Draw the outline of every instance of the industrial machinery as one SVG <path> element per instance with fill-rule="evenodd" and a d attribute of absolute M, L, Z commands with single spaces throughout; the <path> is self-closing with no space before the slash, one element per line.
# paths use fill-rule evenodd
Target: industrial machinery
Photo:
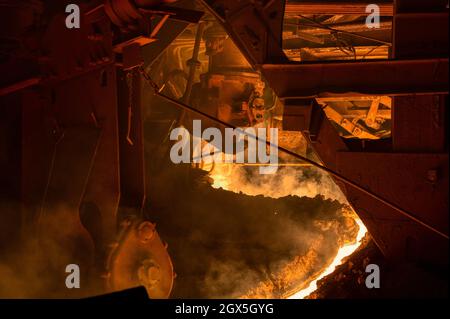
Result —
<path fill-rule="evenodd" d="M 167 158 L 169 130 L 179 126 L 190 128 L 194 119 L 202 119 L 204 125 L 221 129 L 227 127 L 280 128 L 280 164 L 313 167 L 331 176 L 387 260 L 393 263 L 410 262 L 435 267 L 448 266 L 448 90 L 448 9 L 446 0 L 380 0 L 378 4 L 381 17 L 378 28 L 366 28 L 368 1 L 202 0 L 85 0 L 77 2 L 81 15 L 79 28 L 68 28 L 66 6 L 77 1 L 43 0 L 0 0 L 0 257 L 20 252 L 47 271 L 35 291 L 45 285 L 48 297 L 84 297 L 144 285 L 150 298 L 170 298 L 176 275 L 173 262 L 153 216 L 144 209 L 152 200 L 148 195 L 153 182 L 150 171 L 158 171 Z M 65 290 L 64 269 L 67 264 L 77 264 L 88 272 L 85 289 Z M 151 155 L 153 168 L 145 163 Z"/>

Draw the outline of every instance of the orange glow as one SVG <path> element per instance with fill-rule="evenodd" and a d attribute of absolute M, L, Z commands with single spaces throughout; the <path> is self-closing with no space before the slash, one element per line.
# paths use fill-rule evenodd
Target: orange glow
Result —
<path fill-rule="evenodd" d="M 358 235 L 355 243 L 343 246 L 339 250 L 336 256 L 331 264 L 314 280 L 309 284 L 310 285 L 287 298 L 290 299 L 302 299 L 309 295 L 317 289 L 317 282 L 321 279 L 330 274 L 333 273 L 337 266 L 342 265 L 343 259 L 349 256 L 360 246 L 362 238 L 366 235 L 367 230 L 363 223 L 360 219 L 356 218 L 355 219 L 359 227 Z"/>
<path fill-rule="evenodd" d="M 215 163 L 212 172 L 211 171 L 209 175 L 213 180 L 212 187 L 217 189 L 222 188 L 225 190 L 230 190 L 231 192 L 230 186 L 229 179 L 233 168 L 233 164 L 221 163 Z M 206 167 L 203 169 L 207 170 L 211 169 L 212 164 L 204 164 L 210 167 Z"/>
<path fill-rule="evenodd" d="M 212 187 L 232 191 L 237 193 L 242 191 L 248 195 L 257 195 L 257 190 L 251 189 L 245 189 L 239 179 L 241 173 L 237 168 L 237 164 L 220 163 L 222 164 L 203 164 L 202 169 L 209 172 L 209 176 L 212 180 Z M 352 254 L 361 245 L 361 241 L 367 232 L 366 228 L 362 221 L 358 218 L 356 214 L 352 214 L 355 221 L 359 227 L 357 237 L 354 243 L 345 244 L 341 247 L 339 249 L 335 257 L 329 266 L 313 280 L 309 284 L 307 287 L 287 297 L 287 299 L 302 299 L 306 297 L 316 290 L 317 290 L 317 282 L 323 278 L 334 272 L 337 266 L 341 265 L 344 259 Z M 298 194 L 299 190 L 292 189 L 292 185 L 286 185 L 287 191 L 292 194 L 299 195 L 308 196 L 309 193 L 314 194 L 315 190 L 302 190 L 300 194 Z M 273 193 L 269 194 L 265 193 L 264 196 L 277 197 L 286 196 L 286 194 L 279 194 Z M 325 185 L 321 185 L 322 187 L 326 187 Z"/>

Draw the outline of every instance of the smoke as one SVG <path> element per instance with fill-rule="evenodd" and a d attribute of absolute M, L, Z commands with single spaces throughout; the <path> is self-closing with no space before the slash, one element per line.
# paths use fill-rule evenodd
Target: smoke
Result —
<path fill-rule="evenodd" d="M 237 193 L 241 192 L 245 194 L 254 196 L 258 195 L 262 195 L 273 198 L 279 198 L 289 196 L 308 197 L 313 198 L 321 194 L 325 199 L 336 200 L 342 203 L 348 203 L 342 192 L 332 179 L 326 174 L 315 168 L 279 167 L 277 174 L 267 175 L 261 175 L 255 168 L 228 164 L 217 164 L 210 176 L 213 180 L 213 187 L 218 188 L 223 188 Z"/>
<path fill-rule="evenodd" d="M 313 192 L 320 192 L 320 185 L 314 185 L 314 189 L 308 193 L 311 197 L 290 196 L 289 189 L 275 189 L 279 187 L 295 187 L 282 185 L 303 185 L 305 181 L 288 180 L 291 169 L 280 169 L 276 174 L 269 176 L 259 175 L 258 167 L 246 168 L 240 167 L 225 179 L 236 187 L 234 192 L 212 188 L 210 183 L 219 171 L 214 170 L 209 176 L 203 171 L 190 168 L 186 166 L 175 165 L 153 176 L 150 198 L 152 198 L 149 216 L 156 223 L 162 238 L 167 242 L 177 276 L 172 298 L 228 298 L 241 297 L 264 298 L 282 298 L 287 293 L 307 283 L 330 262 L 343 242 L 353 240 L 356 236 L 353 219 L 344 213 L 344 205 L 335 200 L 326 199 L 321 195 L 313 196 Z M 316 184 L 326 181 L 310 171 L 295 175 L 316 179 Z M 252 196 L 238 192 L 249 192 L 253 168 L 256 174 L 253 182 L 258 183 Z M 288 192 L 289 196 L 283 196 L 283 192 Z M 275 179 L 285 176 L 281 181 Z"/>
<path fill-rule="evenodd" d="M 297 219 L 287 215 L 280 216 L 277 222 L 264 220 L 262 215 L 256 229 L 265 224 L 274 224 L 266 236 L 257 230 L 248 239 L 247 246 L 236 248 L 234 252 L 228 251 L 224 254 L 227 258 L 214 258 L 208 265 L 208 270 L 203 280 L 204 294 L 210 298 L 247 298 L 251 299 L 266 298 L 285 298 L 294 292 L 304 288 L 330 264 L 339 248 L 344 242 L 353 240 L 357 227 L 351 218 L 341 217 L 341 210 L 337 210 L 333 216 L 326 217 L 317 211 L 310 216 L 304 216 L 303 224 Z M 265 236 L 267 242 L 260 238 Z"/>
<path fill-rule="evenodd" d="M 291 292 L 307 285 L 311 278 L 318 276 L 325 266 L 331 262 L 337 251 L 346 241 L 352 241 L 357 232 L 357 228 L 351 208 L 346 205 L 347 201 L 339 188 L 330 177 L 317 169 L 308 167 L 281 167 L 275 175 L 261 175 L 256 167 L 225 164 L 216 164 L 209 174 L 213 188 L 219 188 L 243 195 L 257 196 L 257 200 L 261 201 L 260 197 L 278 199 L 285 207 L 276 222 L 276 226 L 268 232 L 279 245 L 271 250 L 282 252 L 287 246 L 289 250 L 268 261 L 265 268 L 253 269 L 239 259 L 213 260 L 205 278 L 205 286 L 210 297 L 219 298 L 224 296 L 250 298 L 272 298 L 285 297 Z M 322 213 L 320 205 L 331 200 L 345 205 L 332 212 L 328 211 L 328 216 Z M 301 211 L 309 210 L 310 214 L 294 215 L 295 208 L 288 203 L 296 197 L 303 205 Z M 265 223 L 262 215 L 260 219 L 250 224 L 256 229 Z M 308 205 L 304 198 L 314 198 L 316 205 Z M 256 238 L 267 236 L 257 231 L 251 235 Z M 258 256 L 259 262 L 267 262 L 262 259 Z M 269 242 L 267 248 L 274 245 Z M 274 214 L 279 214 L 275 209 Z"/>
<path fill-rule="evenodd" d="M 218 258 L 213 258 L 203 279 L 203 293 L 209 298 L 283 298 L 299 288 L 305 286 L 310 280 L 321 272 L 325 265 L 330 262 L 342 239 L 352 236 L 351 232 L 344 231 L 339 234 L 340 224 L 339 219 L 326 221 L 329 226 L 326 230 L 313 225 L 316 219 L 304 216 L 304 224 L 284 213 L 279 218 L 269 221 L 261 215 L 259 224 L 253 224 L 256 231 L 247 237 L 246 245 L 227 250 Z"/>
<path fill-rule="evenodd" d="M 3 253 L 0 259 L 0 298 L 75 298 L 92 294 L 92 272 L 93 266 L 92 257 L 93 253 L 91 239 L 82 226 L 79 220 L 75 218 L 78 208 L 71 208 L 64 205 L 59 205 L 54 207 L 48 207 L 44 214 L 40 218 L 38 223 L 34 222 L 29 225 L 25 223 L 16 225 L 18 231 L 23 233 L 16 240 L 6 239 L 4 240 L 14 246 Z M 64 283 L 67 275 L 65 271 L 68 264 L 75 264 L 80 265 L 82 289 L 68 289 Z M 4 209 L 1 213 L 5 213 Z"/>

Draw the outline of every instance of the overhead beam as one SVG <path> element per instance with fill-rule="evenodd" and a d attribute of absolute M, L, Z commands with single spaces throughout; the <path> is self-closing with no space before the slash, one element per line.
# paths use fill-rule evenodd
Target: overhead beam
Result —
<path fill-rule="evenodd" d="M 271 87 L 280 98 L 302 98 L 328 96 L 339 96 L 343 94 L 347 96 L 370 95 L 388 95 L 423 94 L 448 94 L 448 58 L 443 59 L 405 60 L 396 60 L 353 62 L 344 62 L 300 64 L 266 64 L 261 66 L 261 70 Z"/>
<path fill-rule="evenodd" d="M 325 2 L 317 2 L 307 1 L 309 2 L 293 3 L 286 3 L 285 15 L 292 15 L 298 14 L 309 15 L 317 14 L 332 15 L 342 14 L 357 15 L 367 15 L 366 7 L 374 2 L 368 1 L 363 3 L 359 2 L 355 3 L 355 1 Z M 380 9 L 380 16 L 393 16 L 393 11 L 394 11 L 392 3 L 377 3 Z"/>

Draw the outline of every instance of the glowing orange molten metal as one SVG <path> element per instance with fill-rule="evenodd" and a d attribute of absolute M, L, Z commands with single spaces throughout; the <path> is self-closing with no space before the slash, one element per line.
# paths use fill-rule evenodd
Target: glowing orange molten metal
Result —
<path fill-rule="evenodd" d="M 342 246 L 339 250 L 336 256 L 331 264 L 315 279 L 305 288 L 288 297 L 288 299 L 302 299 L 309 295 L 317 289 L 317 282 L 321 279 L 330 274 L 333 273 L 337 266 L 343 263 L 343 259 L 349 256 L 360 246 L 362 238 L 364 237 L 367 231 L 366 227 L 364 225 L 360 219 L 355 218 L 356 223 L 357 222 L 359 229 L 356 241 L 352 244 Z"/>
<path fill-rule="evenodd" d="M 291 194 L 314 197 L 317 189 L 304 189 L 306 190 L 293 189 L 294 184 L 287 184 L 280 194 L 261 189 L 261 186 L 254 188 L 250 187 L 241 182 L 241 178 L 242 172 L 236 164 L 227 164 L 223 163 L 213 165 L 211 164 L 202 166 L 203 170 L 209 171 L 209 176 L 212 180 L 212 187 L 237 192 L 241 191 L 248 195 L 253 195 L 264 194 L 265 196 L 276 197 L 286 196 L 286 192 Z M 359 227 L 357 237 L 354 243 L 346 244 L 339 248 L 337 254 L 330 265 L 312 281 L 311 281 L 307 287 L 287 297 L 289 299 L 302 299 L 309 295 L 317 289 L 317 282 L 323 278 L 334 272 L 337 266 L 341 265 L 344 259 L 349 256 L 361 245 L 361 241 L 367 232 L 366 228 L 362 221 L 358 218 L 356 214 L 352 214 L 355 221 Z M 327 187 L 322 184 L 320 188 Z M 311 188 L 307 186 L 305 188 Z"/>

